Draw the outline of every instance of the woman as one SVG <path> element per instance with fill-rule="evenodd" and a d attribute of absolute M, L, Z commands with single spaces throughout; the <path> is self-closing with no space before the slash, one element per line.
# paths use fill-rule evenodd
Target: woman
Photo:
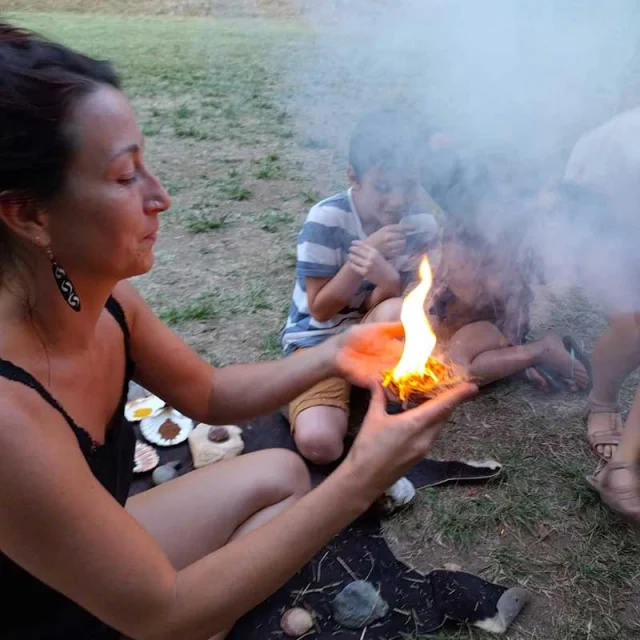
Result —
<path fill-rule="evenodd" d="M 384 413 L 383 394 L 375 377 L 398 358 L 397 326 L 360 326 L 302 355 L 278 362 L 213 369 L 156 318 L 126 279 L 151 269 L 159 214 L 170 206 L 167 192 L 144 164 L 141 133 L 111 67 L 4 24 L 0 26 L 0 391 L 0 580 L 6 592 L 0 624 L 2 639 L 75 639 L 128 637 L 141 640 L 222 638 L 236 619 L 273 592 L 426 453 L 443 419 L 476 389 L 468 384 L 427 405 L 393 418 Z M 270 412 L 330 375 L 342 375 L 373 390 L 372 403 L 359 436 L 346 460 L 320 487 L 310 492 L 306 469 L 296 455 L 277 450 L 251 454 L 192 473 L 127 501 L 133 458 L 134 436 L 122 413 L 129 379 L 135 380 L 196 421 L 226 424 Z"/>

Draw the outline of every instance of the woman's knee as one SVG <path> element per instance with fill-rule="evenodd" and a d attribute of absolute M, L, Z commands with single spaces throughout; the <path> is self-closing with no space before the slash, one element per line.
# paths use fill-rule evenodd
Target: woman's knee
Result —
<path fill-rule="evenodd" d="M 385 323 L 390 322 L 398 322 L 400 318 L 402 303 L 402 298 L 398 297 L 395 297 L 385 300 L 375 307 L 367 317 L 367 322 Z"/>
<path fill-rule="evenodd" d="M 293 496 L 300 497 L 310 491 L 311 485 L 309 473 L 306 465 L 301 457 L 294 452 L 286 449 L 271 449 L 259 453 L 268 457 L 256 462 L 260 471 L 259 490 L 263 495 L 263 501 L 270 503 L 276 503 Z"/>

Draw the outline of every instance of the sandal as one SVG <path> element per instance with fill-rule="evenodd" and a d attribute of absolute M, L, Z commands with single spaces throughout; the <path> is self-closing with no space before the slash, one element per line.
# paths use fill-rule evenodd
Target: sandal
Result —
<path fill-rule="evenodd" d="M 588 484 L 597 492 L 606 505 L 625 519 L 636 524 L 640 524 L 640 481 L 637 475 L 637 466 L 632 463 L 615 461 L 606 463 L 596 470 L 594 474 L 586 477 Z M 636 480 L 633 487 L 613 488 L 609 485 L 611 474 L 623 469 L 628 470 L 634 474 Z"/>
<path fill-rule="evenodd" d="M 571 372 L 569 377 L 564 377 L 542 365 L 534 365 L 533 367 L 539 375 L 543 377 L 550 391 L 556 393 L 567 390 L 571 386 L 575 384 L 574 375 L 573 376 L 575 360 L 579 362 L 586 368 L 588 376 L 589 382 L 584 389 L 578 389 L 582 393 L 586 393 L 590 392 L 592 384 L 591 364 L 588 358 L 580 348 L 571 336 L 563 336 L 562 341 L 565 348 L 571 356 Z M 530 378 L 530 376 L 527 371 L 527 377 Z"/>
<path fill-rule="evenodd" d="M 622 430 L 623 426 L 620 407 L 617 403 L 600 403 L 590 399 L 587 413 L 585 421 L 588 431 L 589 420 L 592 415 L 601 414 L 608 414 L 611 416 L 608 422 L 609 429 L 596 431 L 591 433 L 587 432 L 587 439 L 591 449 L 595 455 L 606 462 L 610 460 L 611 456 L 604 456 L 598 449 L 598 447 L 610 446 L 615 447 L 619 445 L 622 437 Z"/>

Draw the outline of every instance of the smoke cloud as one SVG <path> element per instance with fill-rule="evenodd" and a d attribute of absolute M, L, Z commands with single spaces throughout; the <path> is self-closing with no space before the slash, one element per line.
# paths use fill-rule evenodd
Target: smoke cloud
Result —
<path fill-rule="evenodd" d="M 454 141 L 456 150 L 467 167 L 492 164 L 493 198 L 500 192 L 505 207 L 478 207 L 490 234 L 526 222 L 527 240 L 541 257 L 545 273 L 581 285 L 599 270 L 599 236 L 592 216 L 566 215 L 556 207 L 538 210 L 539 191 L 560 181 L 573 145 L 582 134 L 622 111 L 640 104 L 640 4 L 633 0 L 307 0 L 301 11 L 315 34 L 308 54 L 291 61 L 288 75 L 291 92 L 288 100 L 302 134 L 336 148 L 343 159 L 354 124 L 367 111 L 396 105 L 416 111 L 432 131 L 445 131 Z M 598 296 L 611 289 L 609 276 L 591 291 Z M 434 173 L 449 171 L 450 155 L 442 153 L 443 167 L 433 167 Z M 590 269 L 584 269 L 584 253 L 591 247 Z M 624 281 L 625 269 L 617 277 Z"/>

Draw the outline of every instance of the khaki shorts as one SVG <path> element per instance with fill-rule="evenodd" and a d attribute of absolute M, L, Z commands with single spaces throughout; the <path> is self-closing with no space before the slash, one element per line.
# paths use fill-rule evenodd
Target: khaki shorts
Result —
<path fill-rule="evenodd" d="M 289 421 L 293 432 L 298 415 L 306 409 L 316 406 L 332 406 L 344 410 L 348 415 L 351 386 L 347 380 L 337 377 L 333 377 L 324 380 L 314 386 L 299 396 L 289 404 Z"/>
<path fill-rule="evenodd" d="M 332 406 L 344 410 L 348 415 L 350 402 L 351 386 L 347 380 L 337 377 L 332 377 L 322 381 L 303 393 L 290 403 L 288 409 L 288 417 L 291 428 L 293 432 L 298 415 L 306 409 L 316 406 Z M 358 324 L 367 322 L 376 307 L 374 307 L 365 314 Z M 302 351 L 302 348 L 296 351 Z"/>

